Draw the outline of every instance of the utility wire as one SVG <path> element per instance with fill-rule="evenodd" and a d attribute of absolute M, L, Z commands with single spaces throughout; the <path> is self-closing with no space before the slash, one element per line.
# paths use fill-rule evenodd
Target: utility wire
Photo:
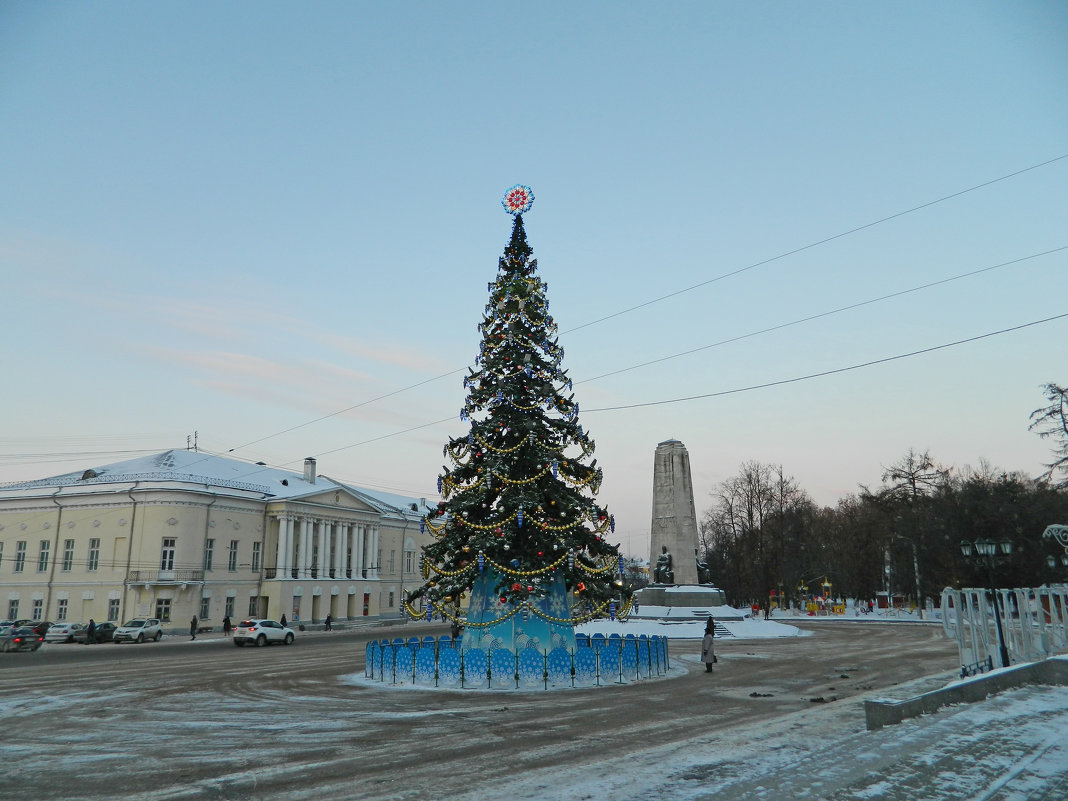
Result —
<path fill-rule="evenodd" d="M 723 396 L 790 384 L 826 376 L 837 374 L 933 352 L 1023 329 L 1068 317 L 1068 313 L 1058 315 L 1038 320 L 956 341 L 849 366 L 761 384 L 691 396 L 633 404 L 581 410 L 585 413 L 622 410 L 678 403 L 689 401 Z"/>
<path fill-rule="evenodd" d="M 1068 245 L 1022 257 L 924 284 L 878 297 L 858 302 L 841 307 L 731 338 L 707 345 L 627 367 L 575 382 L 579 384 L 585 383 L 705 350 L 730 343 L 868 305 L 984 273 L 1032 259 L 1066 250 Z M 323 452 L 318 455 L 322 456 L 361 446 L 410 432 L 450 422 L 453 417 L 443 419 L 383 435 Z M 791 379 L 783 382 L 775 382 L 757 387 L 770 386 L 802 379 Z M 293 464 L 301 460 L 293 460 L 282 465 Z M 857 369 L 856 366 L 839 370 Z M 625 406 L 617 408 L 632 408 Z M 945 345 L 933 349 L 949 346 Z M 745 390 L 731 390 L 736 392 Z"/>
<path fill-rule="evenodd" d="M 826 317 L 846 311 L 866 306 L 990 271 L 1068 249 L 1068 245 L 989 266 L 936 281 L 847 305 L 792 321 L 768 327 L 681 352 L 615 370 L 575 382 L 579 384 L 597 380 L 706 350 Z"/>
<path fill-rule="evenodd" d="M 1049 165 L 1068 158 L 1068 153 L 1053 158 L 989 180 L 930 201 L 805 245 L 676 291 L 563 331 L 562 334 L 571 333 L 705 286 L 821 245 L 853 234 L 994 184 Z M 230 453 L 356 409 L 419 387 L 464 371 L 462 367 L 376 397 L 327 415 L 322 416 L 229 449 Z"/>
<path fill-rule="evenodd" d="M 562 333 L 574 332 L 671 298 L 821 245 L 850 235 L 980 189 L 995 184 L 1068 158 L 1068 153 L 989 180 L 868 223 L 805 245 L 676 291 L 566 330 Z M 584 383 L 686 355 L 720 345 L 795 325 L 843 311 L 945 283 L 1028 259 L 1065 249 L 1058 248 L 1048 251 L 899 292 L 753 332 L 705 346 L 586 379 L 577 383 Z M 229 449 L 228 454 L 250 446 L 422 386 L 464 371 L 466 367 L 456 369 L 370 399 L 330 414 L 319 417 Z M 451 417 L 323 452 L 321 456 L 378 441 L 450 421 Z M 822 373 L 810 376 L 757 386 L 752 389 L 771 386 L 828 374 Z M 830 372 L 840 372 L 878 363 L 878 361 L 862 365 L 857 365 Z M 744 388 L 695 398 L 744 391 L 748 388 Z M 601 411 L 611 409 L 635 408 L 630 406 L 622 406 L 588 411 Z M 675 401 L 661 401 L 637 406 L 676 402 L 689 399 L 679 399 Z M 950 343 L 930 350 L 948 347 L 959 343 Z M 887 360 L 902 358 L 912 354 L 904 354 Z M 292 464 L 300 460 L 293 460 L 283 464 Z M 984 336 L 992 336 L 1000 332 L 995 332 Z M 44 457 L 50 454 L 37 454 Z M 1030 325 L 1047 321 L 1038 321 Z"/>
<path fill-rule="evenodd" d="M 238 446 L 229 449 L 228 453 L 232 453 L 236 450 L 245 448 L 272 438 L 345 413 L 424 385 L 461 372 L 467 368 L 459 368 L 380 396 L 375 397 L 338 411 L 305 422 Z"/>
<path fill-rule="evenodd" d="M 844 367 L 745 387 L 692 396 L 633 404 L 589 409 L 583 408 L 582 413 L 613 411 L 677 403 L 741 393 L 804 381 L 904 359 L 969 343 L 1043 324 L 1068 317 L 1068 313 L 1054 316 L 947 343 Z M 326 455 L 357 447 L 415 431 L 453 421 L 454 417 L 443 419 L 383 435 L 323 452 L 319 455 Z"/>
<path fill-rule="evenodd" d="M 932 206 L 1067 158 L 1068 153 L 1054 158 L 990 180 L 848 230 L 802 246 L 794 249 L 693 285 L 574 327 L 561 333 L 570 333 L 663 301 L 710 284 L 748 271 L 867 229 Z"/>

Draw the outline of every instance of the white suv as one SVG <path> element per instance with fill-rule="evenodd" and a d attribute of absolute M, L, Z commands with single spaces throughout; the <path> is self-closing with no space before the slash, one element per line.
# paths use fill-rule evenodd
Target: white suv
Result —
<path fill-rule="evenodd" d="M 292 629 L 282 626 L 279 622 L 267 619 L 251 618 L 238 623 L 235 629 L 233 639 L 235 646 L 241 647 L 248 643 L 252 643 L 258 646 L 264 646 L 272 643 L 293 644 L 295 634 Z"/>
<path fill-rule="evenodd" d="M 114 631 L 113 640 L 116 644 L 125 641 L 140 643 L 150 639 L 158 642 L 162 636 L 161 620 L 152 618 L 148 619 L 137 618 L 128 621 Z"/>

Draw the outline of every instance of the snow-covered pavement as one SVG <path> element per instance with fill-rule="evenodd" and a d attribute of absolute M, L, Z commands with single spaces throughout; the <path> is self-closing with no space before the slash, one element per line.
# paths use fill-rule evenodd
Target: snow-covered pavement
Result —
<path fill-rule="evenodd" d="M 426 798 L 525 801 L 765 800 L 1012 801 L 1068 799 L 1068 687 L 1032 685 L 868 732 L 863 701 L 908 698 L 945 687 L 956 679 L 956 648 L 935 625 L 871 625 L 798 620 L 806 636 L 726 638 L 716 647 L 721 659 L 712 675 L 703 671 L 694 639 L 678 639 L 671 645 L 672 677 L 619 686 L 551 692 L 403 689 L 362 682 L 365 634 L 308 632 L 292 648 L 236 649 L 221 638 L 124 647 L 58 647 L 0 660 L 0 753 L 9 764 L 43 763 L 28 786 L 0 783 L 0 801 L 421 801 Z"/>
<path fill-rule="evenodd" d="M 778 801 L 804 799 L 835 801 L 1063 801 L 1068 798 L 1068 687 L 1028 686 L 992 696 L 982 703 L 960 705 L 869 733 L 856 704 L 828 705 L 792 716 L 697 737 L 663 748 L 651 743 L 643 753 L 596 762 L 596 769 L 562 767 L 527 774 L 495 787 L 495 793 L 512 801 L 580 801 L 597 798 L 634 801 L 665 798 L 674 801 Z M 484 798 L 484 792 L 472 792 L 461 801 Z M 917 692 L 929 689 L 929 681 L 913 684 Z"/>

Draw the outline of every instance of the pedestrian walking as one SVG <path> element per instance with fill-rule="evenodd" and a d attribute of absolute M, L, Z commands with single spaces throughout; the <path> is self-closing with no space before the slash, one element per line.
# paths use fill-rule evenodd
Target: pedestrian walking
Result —
<path fill-rule="evenodd" d="M 232 626 L 230 617 L 227 614 L 223 619 L 223 632 L 225 637 L 229 637 L 231 634 Z"/>
<path fill-rule="evenodd" d="M 325 619 L 325 631 L 332 631 L 332 615 L 328 614 Z"/>
<path fill-rule="evenodd" d="M 191 640 L 195 640 L 197 632 L 198 624 L 198 618 L 194 615 L 191 620 L 190 624 L 190 628 Z"/>
<path fill-rule="evenodd" d="M 707 620 L 704 636 L 702 642 L 701 658 L 705 665 L 706 672 L 712 673 L 712 665 L 718 661 L 714 653 L 714 639 L 715 635 L 714 620 L 711 616 Z"/>
<path fill-rule="evenodd" d="M 279 623 L 284 627 L 287 627 L 287 618 L 284 612 L 281 616 Z"/>
<path fill-rule="evenodd" d="M 96 641 L 96 625 L 94 619 L 90 618 L 86 631 L 86 644 L 94 644 Z"/>

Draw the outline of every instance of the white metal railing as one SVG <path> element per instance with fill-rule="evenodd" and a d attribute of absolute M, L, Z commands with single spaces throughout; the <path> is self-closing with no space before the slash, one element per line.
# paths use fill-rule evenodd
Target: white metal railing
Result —
<path fill-rule="evenodd" d="M 978 663 L 992 656 L 996 665 L 1000 666 L 1000 647 L 992 598 L 997 598 L 997 612 L 1001 616 L 1002 633 L 1011 661 L 1020 662 L 1036 661 L 1068 650 L 1068 584 L 1044 587 L 989 590 L 973 588 L 943 590 L 941 602 L 943 627 L 947 636 L 957 641 L 961 665 Z"/>

